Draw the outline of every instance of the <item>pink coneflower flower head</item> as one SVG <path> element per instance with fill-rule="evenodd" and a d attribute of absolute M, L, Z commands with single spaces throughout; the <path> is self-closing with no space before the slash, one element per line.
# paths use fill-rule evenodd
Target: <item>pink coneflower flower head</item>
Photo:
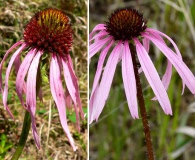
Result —
<path fill-rule="evenodd" d="M 99 116 L 102 111 L 108 96 L 117 64 L 122 60 L 122 75 L 126 97 L 130 112 L 133 118 L 139 118 L 138 114 L 137 93 L 136 83 L 134 69 L 132 59 L 132 54 L 136 54 L 138 60 L 141 66 L 139 72 L 143 72 L 155 95 L 154 99 L 158 100 L 165 114 L 169 114 L 172 115 L 172 111 L 169 99 L 166 91 L 170 83 L 172 72 L 172 65 L 174 66 L 183 81 L 183 91 L 185 84 L 191 92 L 195 95 L 195 78 L 190 70 L 182 60 L 180 52 L 178 48 L 171 38 L 159 31 L 154 29 L 148 28 L 142 14 L 138 13 L 138 11 L 134 9 L 118 9 L 110 16 L 105 24 L 99 24 L 94 28 L 89 37 L 90 41 L 89 52 L 89 58 L 93 57 L 96 53 L 101 52 L 99 59 L 90 97 L 89 120 L 91 124 L 93 120 L 97 121 Z M 158 74 L 153 63 L 148 54 L 149 50 L 150 42 L 156 45 L 167 58 L 167 65 L 166 70 L 161 79 Z M 174 50 L 168 47 L 163 39 L 164 37 L 174 46 Z M 130 49 L 129 44 L 135 46 L 134 53 Z M 106 56 L 108 56 L 107 64 L 103 66 Z"/>
<path fill-rule="evenodd" d="M 82 109 L 77 78 L 73 69 L 73 64 L 69 52 L 71 48 L 72 42 L 72 36 L 73 30 L 72 30 L 69 18 L 61 11 L 56 9 L 46 9 L 39 12 L 34 15 L 26 26 L 24 32 L 24 39 L 14 44 L 6 53 L 0 65 L 0 87 L 3 97 L 3 103 L 5 108 L 12 117 L 13 116 L 7 104 L 8 86 L 8 82 L 11 69 L 13 64 L 15 65 L 15 69 L 17 74 L 16 81 L 16 91 L 20 101 L 23 107 L 30 112 L 32 124 L 32 130 L 35 141 L 38 148 L 40 147 L 39 137 L 37 133 L 35 120 L 36 104 L 36 98 L 37 96 L 41 97 L 41 68 L 44 67 L 49 70 L 49 80 L 51 92 L 59 112 L 60 121 L 65 132 L 73 149 L 76 150 L 75 144 L 71 135 L 67 124 L 66 113 L 66 103 L 70 104 L 70 100 L 66 101 L 67 97 L 71 97 L 72 101 L 73 102 L 77 120 L 77 126 L 79 130 L 79 119 L 81 115 L 82 119 L 84 117 Z M 2 85 L 2 69 L 5 59 L 9 56 L 11 51 L 18 47 L 19 47 L 14 53 L 11 57 L 6 71 L 5 80 L 5 85 L 3 89 Z M 66 94 L 63 86 L 62 79 L 64 76 L 66 87 Z M 23 98 L 23 94 L 27 95 L 26 96 L 26 103 Z M 22 55 L 24 55 L 23 61 L 21 62 Z"/>

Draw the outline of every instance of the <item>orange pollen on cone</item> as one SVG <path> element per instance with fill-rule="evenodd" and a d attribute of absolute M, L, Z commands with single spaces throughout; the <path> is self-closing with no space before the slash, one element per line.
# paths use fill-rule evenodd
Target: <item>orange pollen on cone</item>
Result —
<path fill-rule="evenodd" d="M 24 41 L 31 47 L 33 47 L 39 49 L 46 50 L 50 52 L 54 52 L 60 54 L 68 54 L 72 44 L 72 33 L 73 33 L 70 22 L 69 17 L 65 15 L 62 11 L 55 9 L 46 9 L 44 10 L 39 12 L 34 15 L 26 26 L 24 32 Z"/>

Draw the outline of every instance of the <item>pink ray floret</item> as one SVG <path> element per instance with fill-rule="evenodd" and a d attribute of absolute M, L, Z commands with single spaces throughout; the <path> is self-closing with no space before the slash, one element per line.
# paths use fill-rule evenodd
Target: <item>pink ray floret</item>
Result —
<path fill-rule="evenodd" d="M 102 111 L 108 97 L 109 91 L 110 90 L 116 67 L 120 60 L 122 61 L 122 74 L 125 92 L 130 112 L 133 118 L 139 118 L 138 111 L 136 83 L 133 67 L 130 48 L 129 47 L 129 41 L 127 40 L 119 41 L 121 40 L 116 41 L 113 36 L 108 33 L 106 29 L 105 24 L 98 24 L 91 33 L 89 37 L 90 44 L 89 47 L 89 61 L 93 56 L 101 51 L 96 72 L 93 83 L 92 88 L 89 105 L 89 122 L 91 123 L 95 120 L 97 121 Z M 177 46 L 171 38 L 165 34 L 159 31 L 150 28 L 146 28 L 141 34 L 140 38 L 144 39 L 142 44 L 139 38 L 132 38 L 132 42 L 135 44 L 137 57 L 141 66 L 139 73 L 143 72 L 145 76 L 155 95 L 154 100 L 158 100 L 165 114 L 173 115 L 172 110 L 170 102 L 166 90 L 167 90 L 171 80 L 172 70 L 173 65 L 181 78 L 183 83 L 183 92 L 185 85 L 190 90 L 192 94 L 195 94 L 195 78 L 193 74 L 183 61 L 181 54 Z M 154 65 L 152 61 L 149 56 L 150 41 L 160 49 L 160 51 L 167 57 L 167 65 L 166 70 L 164 74 L 161 78 L 156 70 Z M 163 38 L 166 38 L 174 46 L 174 50 L 170 49 L 166 44 Z M 103 65 L 107 55 L 108 59 L 105 68 Z M 109 54 L 109 52 L 114 45 L 114 49 Z"/>
<path fill-rule="evenodd" d="M 51 92 L 55 102 L 58 109 L 61 123 L 64 130 L 68 138 L 70 143 L 73 148 L 73 150 L 76 150 L 76 148 L 73 140 L 69 130 L 68 127 L 66 118 L 66 114 L 65 97 L 64 92 L 62 84 L 60 72 L 60 69 L 56 55 L 52 55 L 52 58 L 50 68 L 50 84 Z"/>
<path fill-rule="evenodd" d="M 43 51 L 35 48 L 30 49 L 24 58 L 21 64 L 19 63 L 18 58 L 23 50 L 26 50 L 28 46 L 25 42 L 18 42 L 12 46 L 7 52 L 0 65 L 0 86 L 1 92 L 3 96 L 3 103 L 5 108 L 13 119 L 13 115 L 10 110 L 7 104 L 8 88 L 8 82 L 12 66 L 15 63 L 15 68 L 17 68 L 16 87 L 16 91 L 22 106 L 31 114 L 32 131 L 36 146 L 40 149 L 41 145 L 40 144 L 40 140 L 36 126 L 36 121 L 35 117 L 37 96 L 42 97 L 41 92 L 41 87 L 39 90 L 39 95 L 37 95 L 36 84 L 37 86 L 37 74 L 40 62 L 41 56 L 43 55 Z M 65 92 L 63 88 L 61 77 L 61 73 L 64 73 L 65 80 L 67 88 L 67 91 L 70 95 L 69 101 L 73 101 L 76 114 L 77 122 L 77 127 L 80 131 L 79 121 L 80 123 L 80 116 L 83 120 L 84 114 L 82 110 L 82 106 L 79 91 L 78 80 L 74 72 L 71 58 L 68 54 L 63 57 L 57 55 L 57 54 L 53 53 L 51 60 L 50 69 L 50 84 L 51 92 L 59 112 L 60 121 L 65 132 L 72 147 L 75 152 L 77 148 L 72 137 L 68 127 L 66 115 L 66 101 Z M 3 64 L 6 59 L 12 50 L 19 46 L 20 46 L 14 53 L 11 58 L 6 71 L 5 81 L 4 88 L 2 87 L 3 85 L 2 72 Z M 26 95 L 26 103 L 24 99 L 23 100 L 23 95 Z M 63 67 L 64 72 L 63 72 L 60 66 L 64 66 Z M 25 77 L 28 79 L 25 82 Z"/>
<path fill-rule="evenodd" d="M 81 100 L 79 90 L 78 80 L 74 71 L 72 61 L 69 52 L 71 48 L 73 39 L 72 37 L 73 33 L 71 26 L 69 17 L 63 12 L 57 9 L 48 8 L 44 10 L 37 12 L 26 25 L 24 30 L 23 39 L 12 46 L 6 53 L 0 64 L 0 91 L 2 94 L 3 103 L 4 107 L 12 118 L 14 118 L 7 104 L 9 77 L 13 66 L 15 67 L 16 77 L 16 92 L 23 108 L 29 112 L 31 117 L 32 132 L 37 148 L 40 149 L 41 145 L 40 140 L 36 126 L 36 117 L 35 119 L 37 98 L 38 96 L 42 103 L 42 85 L 41 87 L 42 76 L 41 67 L 50 68 L 50 72 L 46 72 L 49 76 L 49 81 L 52 95 L 59 113 L 60 121 L 64 131 L 74 151 L 76 151 L 76 147 L 67 124 L 66 111 L 66 103 L 72 108 L 72 101 L 76 116 L 76 126 L 80 132 L 80 117 L 84 120 L 84 114 L 82 108 Z M 11 57 L 7 67 L 4 82 L 2 76 L 4 62 L 9 57 Z M 95 38 L 96 41 L 100 41 L 99 39 L 107 33 L 103 32 L 99 37 Z M 63 81 L 62 77 L 64 77 L 66 86 L 66 92 L 63 88 Z M 94 46 L 94 52 L 98 51 L 102 46 L 98 46 L 100 47 Z M 109 39 L 102 40 L 104 43 L 109 41 Z M 11 56 L 11 52 L 15 49 L 17 49 Z"/>
<path fill-rule="evenodd" d="M 37 148 L 40 149 L 41 145 L 40 140 L 36 126 L 36 117 L 35 119 L 37 97 L 39 97 L 40 101 L 43 102 L 42 88 L 41 84 L 42 78 L 42 67 L 49 68 L 50 70 L 47 74 L 48 74 L 51 91 L 54 100 L 59 113 L 60 122 L 73 150 L 76 151 L 76 147 L 67 124 L 66 111 L 66 103 L 72 108 L 72 101 L 76 116 L 76 126 L 80 132 L 80 117 L 84 120 L 84 114 L 82 108 L 81 100 L 79 90 L 78 80 L 74 71 L 72 61 L 69 52 L 70 52 L 73 40 L 73 31 L 71 26 L 69 17 L 63 12 L 57 9 L 48 8 L 38 12 L 32 17 L 25 27 L 22 40 L 14 44 L 6 53 L 0 64 L 0 91 L 2 94 L 3 103 L 4 107 L 13 119 L 13 115 L 10 110 L 7 103 L 9 78 L 11 71 L 13 65 L 15 67 L 16 77 L 16 92 L 23 108 L 29 112 L 31 117 L 32 132 Z M 7 67 L 4 82 L 2 77 L 3 65 L 5 61 L 8 57 L 11 57 Z M 99 37 L 95 38 L 96 41 L 100 41 L 99 38 L 106 35 L 106 31 L 102 33 Z M 101 47 L 94 46 L 94 52 L 98 51 Z M 101 41 L 107 43 L 110 38 Z M 11 52 L 15 49 L 17 50 L 10 56 Z M 65 88 L 64 86 L 64 79 L 65 80 Z M 66 91 L 62 89 L 66 88 Z M 101 28 L 102 26 L 97 27 Z"/>

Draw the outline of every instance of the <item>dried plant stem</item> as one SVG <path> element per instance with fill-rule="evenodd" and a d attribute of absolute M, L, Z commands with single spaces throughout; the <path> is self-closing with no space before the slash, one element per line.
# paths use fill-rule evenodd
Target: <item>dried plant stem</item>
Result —
<path fill-rule="evenodd" d="M 26 143 L 26 142 L 29 132 L 31 124 L 31 120 L 30 113 L 27 111 L 25 111 L 25 115 L 23 123 L 23 126 L 20 138 L 17 149 L 16 150 L 14 154 L 11 159 L 12 160 L 18 160 L 21 154 Z"/>
<path fill-rule="evenodd" d="M 137 91 L 137 96 L 139 104 L 140 111 L 142 119 L 142 123 L 143 123 L 145 137 L 147 150 L 148 160 L 154 160 L 154 157 L 152 143 L 151 139 L 150 130 L 148 123 L 147 115 L 146 111 L 145 104 L 143 96 L 141 83 L 140 81 L 140 77 L 138 71 L 137 63 L 136 58 L 136 54 L 134 46 L 130 44 L 130 46 L 132 58 L 134 69 L 136 81 Z"/>

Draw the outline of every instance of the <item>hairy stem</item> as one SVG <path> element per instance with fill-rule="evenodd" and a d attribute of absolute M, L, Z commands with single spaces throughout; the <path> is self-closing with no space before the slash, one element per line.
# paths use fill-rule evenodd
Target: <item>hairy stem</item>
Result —
<path fill-rule="evenodd" d="M 26 142 L 29 132 L 31 124 L 31 120 L 30 113 L 27 111 L 25 111 L 25 115 L 23 123 L 23 126 L 20 138 L 17 149 L 16 150 L 14 154 L 11 159 L 12 160 L 18 160 L 21 154 L 26 143 Z"/>
<path fill-rule="evenodd" d="M 145 137 L 147 150 L 148 160 L 154 160 L 154 157 L 152 143 L 151 139 L 150 130 L 148 123 L 147 114 L 145 106 L 144 97 L 143 98 L 142 88 L 140 80 L 140 76 L 139 76 L 137 64 L 136 57 L 135 47 L 134 46 L 130 44 L 130 46 L 132 58 L 134 69 L 136 82 L 137 92 L 137 96 L 139 104 L 140 112 L 142 119 L 143 126 L 144 130 Z"/>

